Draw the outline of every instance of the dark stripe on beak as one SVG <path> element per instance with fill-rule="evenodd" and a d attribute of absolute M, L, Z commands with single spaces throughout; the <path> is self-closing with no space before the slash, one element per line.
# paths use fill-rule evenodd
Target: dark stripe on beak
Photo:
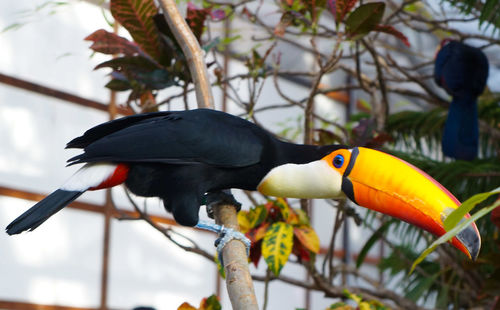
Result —
<path fill-rule="evenodd" d="M 341 188 L 345 195 L 352 201 L 357 204 L 356 200 L 355 199 L 353 185 L 351 181 L 350 181 L 348 177 L 352 170 L 354 166 L 356 159 L 359 154 L 359 149 L 356 147 L 352 149 L 349 163 L 343 175 Z"/>

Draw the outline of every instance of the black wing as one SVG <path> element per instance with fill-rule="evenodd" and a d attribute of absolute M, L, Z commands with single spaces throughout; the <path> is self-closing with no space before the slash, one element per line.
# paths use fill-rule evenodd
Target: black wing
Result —
<path fill-rule="evenodd" d="M 66 148 L 85 148 L 90 144 L 106 136 L 115 132 L 133 125 L 141 121 L 158 117 L 170 115 L 175 112 L 156 112 L 152 113 L 148 113 L 132 115 L 107 122 L 103 123 L 92 128 L 88 130 L 81 136 L 74 139 L 67 143 Z"/>
<path fill-rule="evenodd" d="M 176 164 L 191 163 L 202 163 L 225 167 L 241 167 L 255 164 L 260 161 L 264 141 L 267 136 L 262 129 L 247 121 L 229 114 L 211 110 L 201 109 L 189 111 L 151 113 L 141 116 L 129 117 L 99 125 L 89 130 L 82 136 L 68 143 L 68 147 L 84 147 L 84 153 L 70 159 L 69 165 L 78 163 L 102 161 L 121 162 L 151 162 Z"/>

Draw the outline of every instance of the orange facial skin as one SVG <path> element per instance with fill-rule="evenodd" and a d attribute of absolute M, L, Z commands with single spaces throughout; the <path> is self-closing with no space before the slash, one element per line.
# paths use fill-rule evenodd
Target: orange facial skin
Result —
<path fill-rule="evenodd" d="M 359 152 L 351 165 L 352 169 L 345 175 L 345 170 L 352 159 L 351 157 L 355 149 L 335 151 L 322 159 L 329 162 L 331 167 L 344 175 L 344 181 L 352 184 L 352 199 L 359 205 L 397 218 L 430 232 L 435 235 L 440 236 L 446 232 L 442 221 L 450 212 L 458 207 L 460 203 L 451 193 L 435 180 L 424 172 L 403 160 L 376 150 L 359 147 L 356 152 Z M 453 238 L 451 242 L 454 246 L 471 258 L 469 251 L 457 238 Z M 334 165 L 333 160 L 339 153 L 344 157 L 344 164 L 339 168 Z M 479 237 L 477 227 L 472 223 L 474 229 Z"/>

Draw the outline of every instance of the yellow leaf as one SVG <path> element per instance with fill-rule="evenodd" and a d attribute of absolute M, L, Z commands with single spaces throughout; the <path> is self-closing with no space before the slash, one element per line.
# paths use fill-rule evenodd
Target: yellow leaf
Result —
<path fill-rule="evenodd" d="M 247 217 L 249 221 L 250 225 L 250 228 L 254 228 L 262 223 L 265 219 L 267 215 L 267 210 L 264 205 L 259 205 L 251 209 L 248 213 Z"/>
<path fill-rule="evenodd" d="M 240 231 L 244 234 L 248 232 L 251 228 L 250 222 L 248 219 L 248 211 L 242 210 L 238 212 L 237 217 L 238 222 L 240 229 Z"/>
<path fill-rule="evenodd" d="M 299 224 L 299 217 L 293 208 L 290 208 L 289 211 L 290 211 L 289 216 L 286 222 L 294 226 Z"/>
<path fill-rule="evenodd" d="M 262 245 L 262 254 L 269 268 L 275 275 L 279 275 L 280 271 L 286 263 L 293 247 L 293 227 L 287 223 L 281 222 L 276 222 L 266 232 Z"/>
<path fill-rule="evenodd" d="M 185 302 L 179 306 L 177 310 L 196 310 L 198 309 L 194 307 L 189 304 L 190 303 Z"/>
<path fill-rule="evenodd" d="M 301 209 L 296 209 L 295 212 L 298 216 L 299 220 L 299 224 L 310 226 L 310 223 L 309 218 L 305 211 Z"/>
<path fill-rule="evenodd" d="M 325 310 L 355 310 L 355 308 L 342 302 L 340 302 L 332 305 L 328 308 Z"/>
<path fill-rule="evenodd" d="M 224 280 L 225 278 L 225 270 L 220 261 L 218 256 L 217 251 L 214 256 L 214 260 L 217 266 L 218 272 L 219 270 L 219 274 Z"/>
<path fill-rule="evenodd" d="M 280 197 L 279 199 L 278 197 L 274 204 L 279 208 L 281 213 L 284 220 L 285 221 L 287 221 L 290 213 L 290 208 L 288 203 L 285 199 Z"/>
<path fill-rule="evenodd" d="M 362 310 L 370 310 L 372 309 L 369 303 L 367 302 L 363 302 L 359 303 L 359 309 Z"/>
<path fill-rule="evenodd" d="M 308 226 L 303 225 L 298 227 L 294 227 L 294 233 L 295 235 L 303 246 L 309 250 L 314 253 L 318 253 L 320 249 L 320 242 L 319 238 L 313 228 Z"/>

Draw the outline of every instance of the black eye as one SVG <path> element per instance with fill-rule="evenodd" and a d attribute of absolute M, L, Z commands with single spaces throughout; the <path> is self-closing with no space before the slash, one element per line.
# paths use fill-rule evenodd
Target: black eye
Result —
<path fill-rule="evenodd" d="M 340 168 L 343 164 L 344 162 L 344 158 L 343 156 L 339 154 L 340 155 L 336 155 L 333 160 L 333 164 L 336 168 Z"/>

